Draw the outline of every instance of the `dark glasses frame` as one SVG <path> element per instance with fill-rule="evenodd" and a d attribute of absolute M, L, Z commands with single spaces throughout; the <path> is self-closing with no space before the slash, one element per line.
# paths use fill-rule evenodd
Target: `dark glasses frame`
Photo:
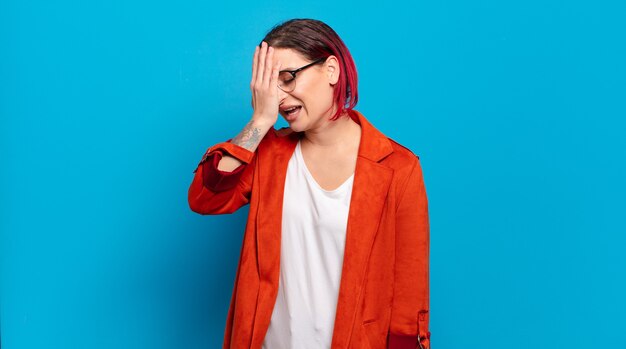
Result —
<path fill-rule="evenodd" d="M 316 64 L 318 64 L 326 61 L 327 57 L 325 57 L 317 60 L 313 62 L 299 68 L 292 70 L 283 70 L 279 71 L 279 74 L 284 73 L 286 72 L 291 74 L 292 78 L 292 79 L 287 82 L 292 81 L 296 79 L 296 74 L 303 70 Z M 278 87 L 285 92 L 290 92 L 294 90 L 295 88 L 295 83 L 292 89 L 287 90 L 280 86 L 280 79 L 279 82 Z"/>

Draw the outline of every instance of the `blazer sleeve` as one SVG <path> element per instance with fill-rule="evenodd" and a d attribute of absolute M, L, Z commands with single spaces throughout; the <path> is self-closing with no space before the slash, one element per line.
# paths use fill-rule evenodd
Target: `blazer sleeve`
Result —
<path fill-rule="evenodd" d="M 188 202 L 191 210 L 200 214 L 221 214 L 232 213 L 249 202 L 256 159 L 256 152 L 252 152 L 238 145 L 230 143 L 231 139 L 214 145 L 208 148 L 194 171 L 194 177 L 188 191 Z M 240 166 L 230 172 L 218 170 L 217 165 L 225 153 L 243 162 Z"/>
<path fill-rule="evenodd" d="M 429 314 L 429 225 L 427 197 L 419 158 L 416 155 L 416 160 L 405 184 L 400 194 L 396 214 L 396 258 L 394 270 L 394 289 L 388 345 L 388 349 L 430 349 Z"/>

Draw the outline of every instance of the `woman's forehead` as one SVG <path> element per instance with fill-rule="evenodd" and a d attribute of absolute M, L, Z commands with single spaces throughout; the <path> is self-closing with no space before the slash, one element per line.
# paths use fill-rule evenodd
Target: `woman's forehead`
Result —
<path fill-rule="evenodd" d="M 299 68 L 299 67 L 308 63 L 308 60 L 302 55 L 298 52 L 292 49 L 288 48 L 275 48 L 274 53 L 274 61 L 281 61 L 281 70 L 291 70 Z"/>

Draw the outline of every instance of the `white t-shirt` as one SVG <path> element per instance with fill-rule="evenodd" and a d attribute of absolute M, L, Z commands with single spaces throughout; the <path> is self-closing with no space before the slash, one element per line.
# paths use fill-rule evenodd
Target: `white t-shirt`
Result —
<path fill-rule="evenodd" d="M 269 327 L 263 345 L 263 349 L 274 349 L 309 348 L 313 349 L 330 348 L 333 332 L 337 301 L 342 269 L 348 215 L 353 184 L 354 174 L 336 189 L 328 191 L 320 187 L 306 167 L 301 151 L 299 141 L 293 154 L 289 161 L 284 191 L 282 223 L 279 288 Z"/>

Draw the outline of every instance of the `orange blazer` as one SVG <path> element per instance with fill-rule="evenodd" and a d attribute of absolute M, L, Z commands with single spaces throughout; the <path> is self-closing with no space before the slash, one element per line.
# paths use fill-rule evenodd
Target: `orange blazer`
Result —
<path fill-rule="evenodd" d="M 429 227 L 427 198 L 419 158 L 409 150 L 385 136 L 356 111 L 350 111 L 350 116 L 361 125 L 361 137 L 355 172 L 347 225 L 345 249 L 331 349 L 430 348 L 429 315 Z M 193 211 L 202 214 L 221 214 L 232 213 L 244 205 L 251 204 L 226 324 L 223 348 L 249 348 L 260 349 L 269 325 L 278 290 L 283 194 L 288 162 L 302 133 L 295 133 L 288 128 L 272 129 L 263 138 L 255 153 L 227 141 L 213 145 L 207 150 L 197 168 L 188 193 L 188 202 Z M 217 164 L 225 152 L 244 163 L 232 172 L 217 171 Z"/>

